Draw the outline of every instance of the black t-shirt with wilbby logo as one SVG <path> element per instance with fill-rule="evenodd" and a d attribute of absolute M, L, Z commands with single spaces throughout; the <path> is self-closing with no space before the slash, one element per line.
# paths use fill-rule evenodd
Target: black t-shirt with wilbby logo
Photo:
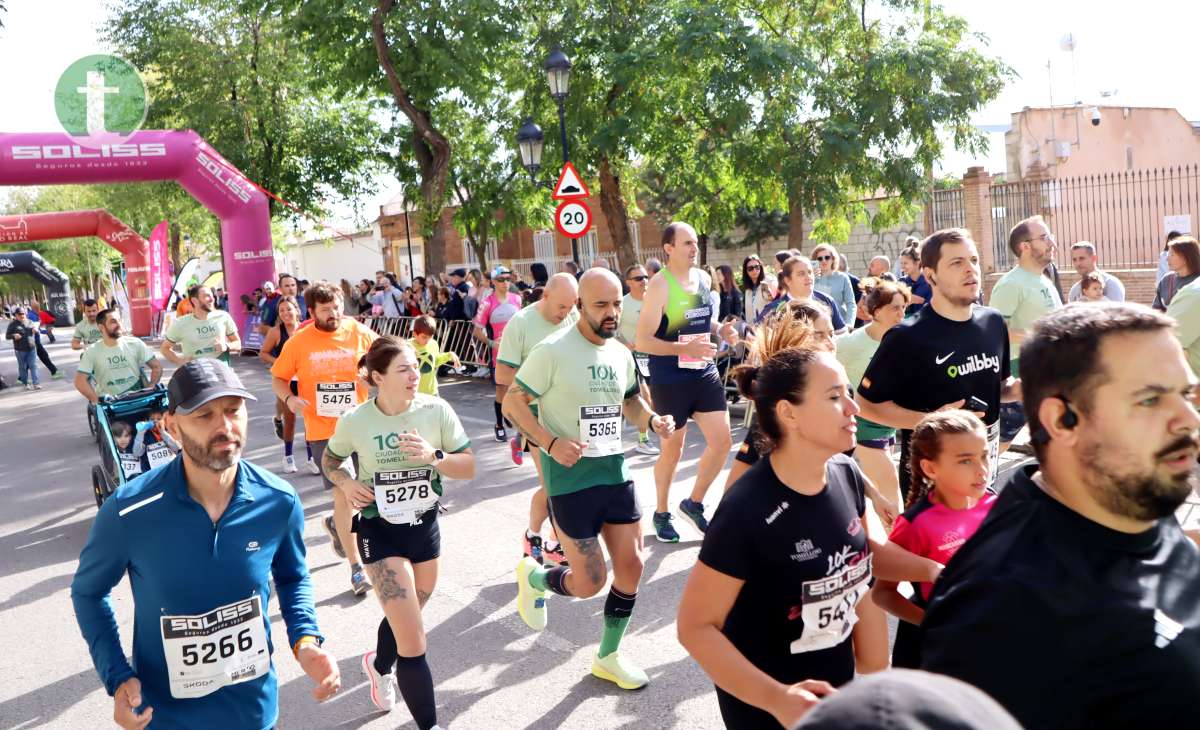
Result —
<path fill-rule="evenodd" d="M 705 535 L 698 559 L 708 567 L 745 582 L 723 626 L 723 633 L 752 664 L 784 684 L 817 678 L 838 686 L 854 678 L 855 661 L 850 633 L 857 618 L 856 605 L 866 596 L 872 577 L 866 527 L 860 519 L 865 509 L 864 482 L 856 462 L 839 453 L 826 463 L 826 488 L 816 495 L 801 495 L 778 480 L 769 458 L 763 458 L 739 479 L 721 501 Z M 774 721 L 770 716 L 717 689 L 727 727 L 769 727 Z"/>

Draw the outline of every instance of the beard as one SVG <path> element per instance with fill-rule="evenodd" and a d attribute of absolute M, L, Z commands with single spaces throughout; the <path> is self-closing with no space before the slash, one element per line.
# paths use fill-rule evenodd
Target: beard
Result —
<path fill-rule="evenodd" d="M 216 454 L 212 448 L 217 442 L 227 440 L 221 437 L 210 440 L 208 444 L 202 446 L 199 442 L 192 440 L 180 429 L 180 442 L 184 450 L 191 460 L 203 468 L 216 472 L 222 472 L 232 467 L 238 463 L 242 452 L 242 445 L 240 440 L 233 451 L 227 454 Z"/>
<path fill-rule="evenodd" d="M 598 322 L 585 315 L 584 318 L 594 333 L 599 337 L 603 339 L 610 339 L 616 336 L 618 321 L 616 318 L 606 318 Z M 610 331 L 604 329 L 604 326 L 611 323 L 614 328 Z"/>
<path fill-rule="evenodd" d="M 1159 474 L 1156 468 L 1160 460 L 1169 454 L 1199 443 L 1195 436 L 1183 436 L 1155 453 L 1152 467 L 1140 469 L 1130 465 L 1133 460 L 1126 454 L 1114 454 L 1111 446 L 1106 450 L 1099 439 L 1081 445 L 1080 452 L 1083 463 L 1091 465 L 1091 470 L 1084 470 L 1084 482 L 1098 502 L 1110 512 L 1141 521 L 1151 521 L 1173 515 L 1193 491 L 1195 480 L 1193 471 L 1172 475 Z"/>
<path fill-rule="evenodd" d="M 339 324 L 339 320 L 336 316 L 332 316 L 324 320 L 314 318 L 314 326 L 318 329 L 325 332 L 332 332 L 337 330 Z"/>

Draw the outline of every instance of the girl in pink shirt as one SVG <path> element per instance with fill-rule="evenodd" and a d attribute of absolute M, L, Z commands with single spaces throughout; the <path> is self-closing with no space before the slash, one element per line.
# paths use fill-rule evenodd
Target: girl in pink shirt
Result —
<path fill-rule="evenodd" d="M 989 473 L 989 452 L 985 426 L 974 414 L 960 410 L 932 412 L 921 421 L 913 432 L 910 445 L 912 488 L 906 510 L 895 522 L 889 540 L 911 552 L 945 565 L 965 542 L 976 532 L 997 498 L 986 490 Z M 919 634 L 916 627 L 922 622 L 932 583 L 918 583 L 910 600 L 898 592 L 898 582 L 878 580 L 871 591 L 875 602 L 900 619 L 892 659 L 893 666 L 919 668 Z"/>

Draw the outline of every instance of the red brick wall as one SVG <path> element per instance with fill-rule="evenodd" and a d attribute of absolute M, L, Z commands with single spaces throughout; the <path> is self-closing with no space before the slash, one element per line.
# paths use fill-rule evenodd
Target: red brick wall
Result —
<path fill-rule="evenodd" d="M 1126 301 L 1142 303 L 1148 306 L 1152 304 L 1155 295 L 1156 269 L 1136 269 L 1134 270 L 1104 270 L 1119 278 L 1125 286 L 1126 294 Z M 1068 296 L 1070 289 L 1079 279 L 1078 274 L 1072 269 L 1060 269 L 1060 276 L 1064 296 Z M 990 300 L 991 290 L 1002 274 L 992 274 L 985 277 L 985 302 Z"/>

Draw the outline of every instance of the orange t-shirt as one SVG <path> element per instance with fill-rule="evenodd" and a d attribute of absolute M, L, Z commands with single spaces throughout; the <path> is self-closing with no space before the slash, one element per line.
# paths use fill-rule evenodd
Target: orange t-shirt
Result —
<path fill-rule="evenodd" d="M 298 330 L 288 339 L 271 369 L 271 376 L 285 380 L 298 379 L 299 397 L 308 402 L 303 414 L 306 439 L 310 441 L 328 440 L 333 434 L 339 413 L 368 399 L 368 390 L 359 377 L 358 362 L 377 337 L 376 333 L 353 318 L 343 317 L 339 326 L 334 332 L 325 332 L 312 325 Z"/>

